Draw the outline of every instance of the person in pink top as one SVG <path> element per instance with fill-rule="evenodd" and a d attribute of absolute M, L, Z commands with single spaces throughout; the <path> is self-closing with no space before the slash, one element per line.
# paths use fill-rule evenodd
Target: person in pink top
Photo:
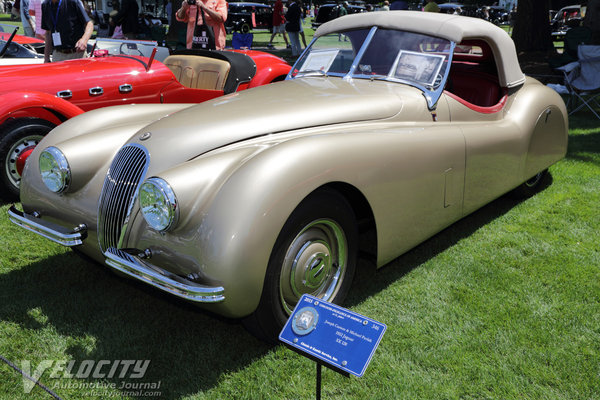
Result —
<path fill-rule="evenodd" d="M 34 9 L 35 21 L 35 37 L 42 40 L 45 40 L 45 30 L 41 28 L 42 18 L 42 0 L 31 0 L 30 4 L 30 8 Z"/>
<path fill-rule="evenodd" d="M 192 48 L 194 33 L 196 26 L 196 19 L 198 25 L 203 25 L 202 13 L 204 14 L 207 25 L 213 28 L 215 40 L 215 46 L 216 50 L 221 50 L 225 48 L 226 38 L 226 32 L 224 23 L 227 18 L 227 4 L 225 0 L 184 0 L 181 7 L 176 13 L 176 20 L 188 23 L 186 39 L 186 46 L 188 49 Z M 201 14 L 197 16 L 197 11 Z"/>

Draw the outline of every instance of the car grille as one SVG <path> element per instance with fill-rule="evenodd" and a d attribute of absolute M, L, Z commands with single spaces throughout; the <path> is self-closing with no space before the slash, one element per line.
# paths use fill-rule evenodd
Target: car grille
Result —
<path fill-rule="evenodd" d="M 145 148 L 134 143 L 121 148 L 115 157 L 107 173 L 102 190 L 98 206 L 98 238 L 101 250 L 106 251 L 109 247 L 119 248 L 119 239 L 127 223 L 141 183 L 147 170 L 149 162 L 149 157 Z"/>

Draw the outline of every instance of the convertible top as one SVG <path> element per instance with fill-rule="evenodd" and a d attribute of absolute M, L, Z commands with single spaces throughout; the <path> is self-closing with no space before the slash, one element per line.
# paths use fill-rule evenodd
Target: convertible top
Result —
<path fill-rule="evenodd" d="M 224 88 L 224 94 L 235 92 L 240 84 L 248 82 L 255 76 L 257 69 L 255 62 L 250 56 L 244 54 L 231 51 L 201 50 L 202 49 L 187 49 L 173 52 L 172 55 L 194 55 L 218 59 L 228 62 L 230 65 L 230 69 Z"/>
<path fill-rule="evenodd" d="M 525 76 L 520 68 L 514 43 L 508 34 L 502 29 L 486 21 L 476 18 L 447 14 L 432 13 L 416 11 L 384 11 L 377 12 L 354 14 L 335 19 L 320 26 L 315 33 L 315 38 L 331 33 L 348 30 L 366 28 L 377 26 L 382 28 L 409 31 L 443 38 L 454 42 L 458 44 L 469 39 L 481 39 L 487 42 L 492 50 L 497 65 L 500 85 L 509 88 L 519 86 L 525 82 Z"/>

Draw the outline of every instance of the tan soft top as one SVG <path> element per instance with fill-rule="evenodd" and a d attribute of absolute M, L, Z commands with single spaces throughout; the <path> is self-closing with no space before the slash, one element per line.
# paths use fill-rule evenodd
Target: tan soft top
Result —
<path fill-rule="evenodd" d="M 525 82 L 525 76 L 520 68 L 514 44 L 510 36 L 502 29 L 482 19 L 455 15 L 414 11 L 381 11 L 348 15 L 340 18 L 335 19 L 320 26 L 315 33 L 316 37 L 339 31 L 366 28 L 377 26 L 383 28 L 401 30 L 430 35 L 447 39 L 458 43 L 468 39 L 480 39 L 485 41 L 490 45 L 498 68 L 499 82 L 503 87 L 515 87 Z"/>

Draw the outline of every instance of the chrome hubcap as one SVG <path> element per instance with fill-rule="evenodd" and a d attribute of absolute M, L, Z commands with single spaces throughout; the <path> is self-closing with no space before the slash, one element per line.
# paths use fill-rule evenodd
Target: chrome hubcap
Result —
<path fill-rule="evenodd" d="M 21 176 L 21 172 L 25 162 L 31 151 L 41 140 L 44 137 L 40 135 L 31 135 L 17 141 L 10 149 L 8 153 L 5 165 L 7 176 L 11 184 L 18 188 L 20 186 Z"/>
<path fill-rule="evenodd" d="M 347 247 L 346 238 L 342 229 L 336 222 L 328 219 L 321 219 L 308 224 L 294 239 L 288 248 L 283 262 L 280 280 L 280 298 L 285 311 L 290 315 L 301 295 L 307 293 L 327 301 L 334 298 L 342 284 L 347 261 Z"/>

